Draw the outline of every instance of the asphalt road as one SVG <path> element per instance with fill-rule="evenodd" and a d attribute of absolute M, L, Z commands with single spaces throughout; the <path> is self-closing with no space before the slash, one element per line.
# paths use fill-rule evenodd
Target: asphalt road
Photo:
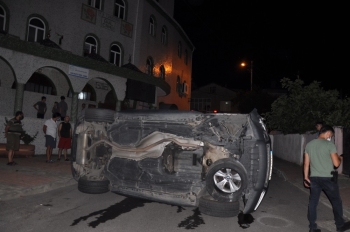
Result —
<path fill-rule="evenodd" d="M 90 231 L 149 232 L 198 231 L 202 232 L 223 231 L 253 231 L 266 232 L 281 231 L 285 232 L 308 231 L 307 210 L 308 194 L 297 188 L 276 175 L 273 175 L 269 190 L 258 210 L 252 214 L 244 217 L 222 218 L 213 217 L 201 214 L 197 208 L 180 207 L 121 196 L 113 193 L 108 193 L 97 195 L 91 195 L 82 193 L 77 190 L 77 186 L 70 186 L 42 194 L 24 197 L 19 199 L 0 202 L 0 232 L 18 232 L 27 231 L 44 232 L 81 231 L 86 232 Z M 320 204 L 318 208 L 319 225 L 323 231 L 335 231 L 332 212 L 327 206 Z M 250 226 L 246 228 L 247 222 Z"/>

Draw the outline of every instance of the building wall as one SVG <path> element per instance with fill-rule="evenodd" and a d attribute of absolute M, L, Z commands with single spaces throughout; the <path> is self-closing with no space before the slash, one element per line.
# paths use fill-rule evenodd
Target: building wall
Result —
<path fill-rule="evenodd" d="M 154 8 L 150 1 L 143 1 L 142 7 L 144 8 L 143 13 L 140 17 L 141 32 L 139 32 L 142 36 L 137 38 L 137 43 L 140 46 L 138 52 L 138 58 L 135 62 L 142 72 L 146 72 L 147 70 L 146 62 L 148 57 L 152 57 L 154 63 L 154 67 L 153 71 L 155 76 L 160 76 L 160 72 L 159 69 L 162 64 L 165 68 L 165 79 L 171 87 L 172 90 L 170 94 L 166 96 L 162 96 L 158 98 L 158 102 L 163 102 L 169 104 L 175 103 L 181 110 L 189 110 L 189 102 L 190 92 L 186 95 L 180 96 L 176 91 L 177 78 L 179 75 L 181 83 L 186 82 L 190 91 L 191 87 L 192 61 L 192 54 L 193 48 L 192 44 L 188 43 L 188 38 L 179 33 L 180 27 L 175 21 L 171 22 L 167 20 L 164 16 L 165 13 Z M 156 22 L 155 35 L 153 36 L 149 34 L 149 25 L 150 17 L 154 18 Z M 167 42 L 164 46 L 161 41 L 161 32 L 163 26 L 167 27 L 168 37 Z M 181 59 L 178 55 L 178 44 L 180 41 L 182 45 L 182 54 Z M 188 62 L 186 65 L 184 61 L 185 55 L 185 49 L 188 53 Z"/>
<path fill-rule="evenodd" d="M 146 72 L 146 60 L 150 55 L 154 61 L 154 75 L 159 77 L 159 69 L 160 65 L 164 65 L 166 72 L 165 80 L 171 87 L 171 94 L 161 97 L 157 100 L 167 103 L 177 104 L 180 109 L 189 109 L 189 105 L 188 101 L 189 95 L 185 96 L 179 96 L 176 92 L 176 77 L 180 76 L 182 82 L 187 81 L 190 90 L 191 79 L 192 57 L 193 46 L 187 36 L 173 18 L 174 0 L 165 1 L 145 0 L 126 0 L 127 8 L 125 22 L 131 24 L 132 28 L 132 36 L 127 36 L 121 33 L 122 26 L 122 20 L 113 16 L 114 6 L 114 1 L 103 1 L 103 6 L 102 10 L 93 10 L 96 17 L 95 24 L 82 19 L 83 12 L 83 8 L 88 2 L 88 0 L 60 0 L 62 1 L 48 0 L 44 1 L 38 0 L 33 0 L 29 1 L 23 0 L 0 0 L 0 4 L 4 4 L 9 11 L 9 28 L 8 33 L 12 35 L 17 36 L 22 40 L 26 40 L 28 23 L 28 19 L 32 16 L 39 16 L 47 23 L 46 34 L 50 31 L 50 39 L 57 44 L 64 50 L 76 55 L 82 56 L 83 52 L 84 42 L 87 35 L 92 35 L 98 39 L 98 46 L 97 53 L 105 59 L 109 60 L 110 47 L 112 43 L 116 43 L 120 45 L 122 49 L 122 64 L 126 64 L 129 60 L 142 71 Z M 154 37 L 150 36 L 148 32 L 149 24 L 149 18 L 152 14 L 156 20 L 156 33 Z M 164 24 L 168 31 L 168 42 L 166 46 L 161 46 L 161 29 Z M 182 59 L 177 58 L 177 42 L 181 40 L 183 53 Z M 184 52 L 186 48 L 188 51 L 188 64 L 184 65 Z M 0 63 L 0 68 L 7 73 L 12 72 L 6 66 Z M 9 81 L 3 81 L 2 86 L 12 86 L 13 80 Z M 59 95 L 67 92 L 66 86 L 62 85 Z M 28 80 L 33 71 L 27 72 L 27 77 L 20 77 Z M 157 91 L 157 94 L 164 95 L 163 91 Z M 109 22 L 109 27 L 107 27 L 105 22 Z M 49 75 L 52 80 L 54 75 Z"/>
<path fill-rule="evenodd" d="M 274 156 L 287 161 L 297 164 L 301 166 L 303 165 L 303 157 L 305 148 L 307 143 L 316 138 L 316 134 L 289 134 L 285 135 L 281 134 L 276 134 L 274 135 L 269 135 L 272 139 L 272 148 Z M 338 154 L 342 154 L 343 148 L 343 137 L 342 128 L 338 127 L 334 127 L 335 133 L 334 137 L 332 139 L 336 147 Z M 338 173 L 342 173 L 343 169 L 343 163 L 337 169 Z"/>
<path fill-rule="evenodd" d="M 121 19 L 113 16 L 113 12 L 114 6 L 113 1 L 104 1 L 104 11 L 96 10 L 96 24 L 81 19 L 82 11 L 82 4 L 87 4 L 88 1 L 82 0 L 64 0 L 60 1 L 50 0 L 43 1 L 39 0 L 23 1 L 1 0 L 7 5 L 10 10 L 10 16 L 9 34 L 19 36 L 21 40 L 26 40 L 28 18 L 33 14 L 41 16 L 48 22 L 48 26 L 51 31 L 51 40 L 58 44 L 61 35 L 63 35 L 61 46 L 62 49 L 69 51 L 77 55 L 83 55 L 83 47 L 85 38 L 88 34 L 92 34 L 96 36 L 100 42 L 98 49 L 98 53 L 108 61 L 110 45 L 114 42 L 120 42 L 125 50 L 124 59 L 132 48 L 133 40 L 129 37 L 121 35 L 120 32 Z M 107 29 L 102 26 L 102 20 L 106 18 L 113 20 L 114 30 Z M 135 21 L 135 12 L 130 10 L 128 15 L 131 23 Z M 136 1 L 130 1 L 130 9 L 134 8 L 132 3 Z"/>
<path fill-rule="evenodd" d="M 209 111 L 217 110 L 223 112 L 236 112 L 233 105 L 231 104 L 231 100 L 236 96 L 235 92 L 231 90 L 216 84 L 212 83 L 207 85 L 206 85 L 192 91 L 191 96 L 191 101 L 193 102 L 197 99 L 210 99 L 211 101 L 210 107 Z M 210 92 L 211 88 L 215 89 L 215 92 Z M 203 110 L 197 109 L 192 109 L 194 110 L 198 110 L 202 111 Z"/>

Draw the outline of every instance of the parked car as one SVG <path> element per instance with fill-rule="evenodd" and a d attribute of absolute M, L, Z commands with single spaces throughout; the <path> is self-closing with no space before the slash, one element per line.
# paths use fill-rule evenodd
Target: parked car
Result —
<path fill-rule="evenodd" d="M 72 153 L 72 172 L 74 177 L 78 182 L 78 188 L 81 192 L 95 194 L 111 191 L 123 195 L 176 205 L 198 207 L 203 214 L 221 217 L 229 217 L 236 216 L 240 210 L 240 202 L 244 202 L 242 207 L 245 214 L 255 211 L 261 202 L 267 190 L 272 170 L 272 153 L 270 145 L 270 139 L 262 119 L 254 109 L 250 114 L 232 114 L 224 113 L 206 114 L 194 111 L 160 110 L 137 110 L 116 112 L 111 110 L 101 109 L 87 109 L 84 117 L 75 125 Z"/>

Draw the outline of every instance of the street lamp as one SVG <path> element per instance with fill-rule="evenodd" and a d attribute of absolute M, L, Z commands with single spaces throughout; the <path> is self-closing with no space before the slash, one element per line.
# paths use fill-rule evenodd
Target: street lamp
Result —
<path fill-rule="evenodd" d="M 252 91 L 253 76 L 253 61 L 251 61 L 250 68 L 249 67 L 250 75 L 250 83 L 251 85 L 250 88 L 251 86 L 250 90 Z M 248 65 L 244 62 L 242 62 L 241 65 L 242 67 L 246 67 Z"/>

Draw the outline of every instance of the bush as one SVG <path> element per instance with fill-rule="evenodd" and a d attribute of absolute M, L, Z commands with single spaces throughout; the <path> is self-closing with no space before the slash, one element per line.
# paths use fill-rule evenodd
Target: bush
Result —
<path fill-rule="evenodd" d="M 264 115 L 268 126 L 269 130 L 278 130 L 285 134 L 299 133 L 300 134 L 315 130 L 315 125 L 316 121 L 323 121 L 327 124 L 333 126 L 341 126 L 346 127 L 350 126 L 350 103 L 349 99 L 340 99 L 339 94 L 337 90 L 325 90 L 320 86 L 320 82 L 315 81 L 307 86 L 303 86 L 304 82 L 299 79 L 292 81 L 287 78 L 281 79 L 282 87 L 288 90 L 288 94 L 280 97 L 272 103 L 271 111 Z"/>

